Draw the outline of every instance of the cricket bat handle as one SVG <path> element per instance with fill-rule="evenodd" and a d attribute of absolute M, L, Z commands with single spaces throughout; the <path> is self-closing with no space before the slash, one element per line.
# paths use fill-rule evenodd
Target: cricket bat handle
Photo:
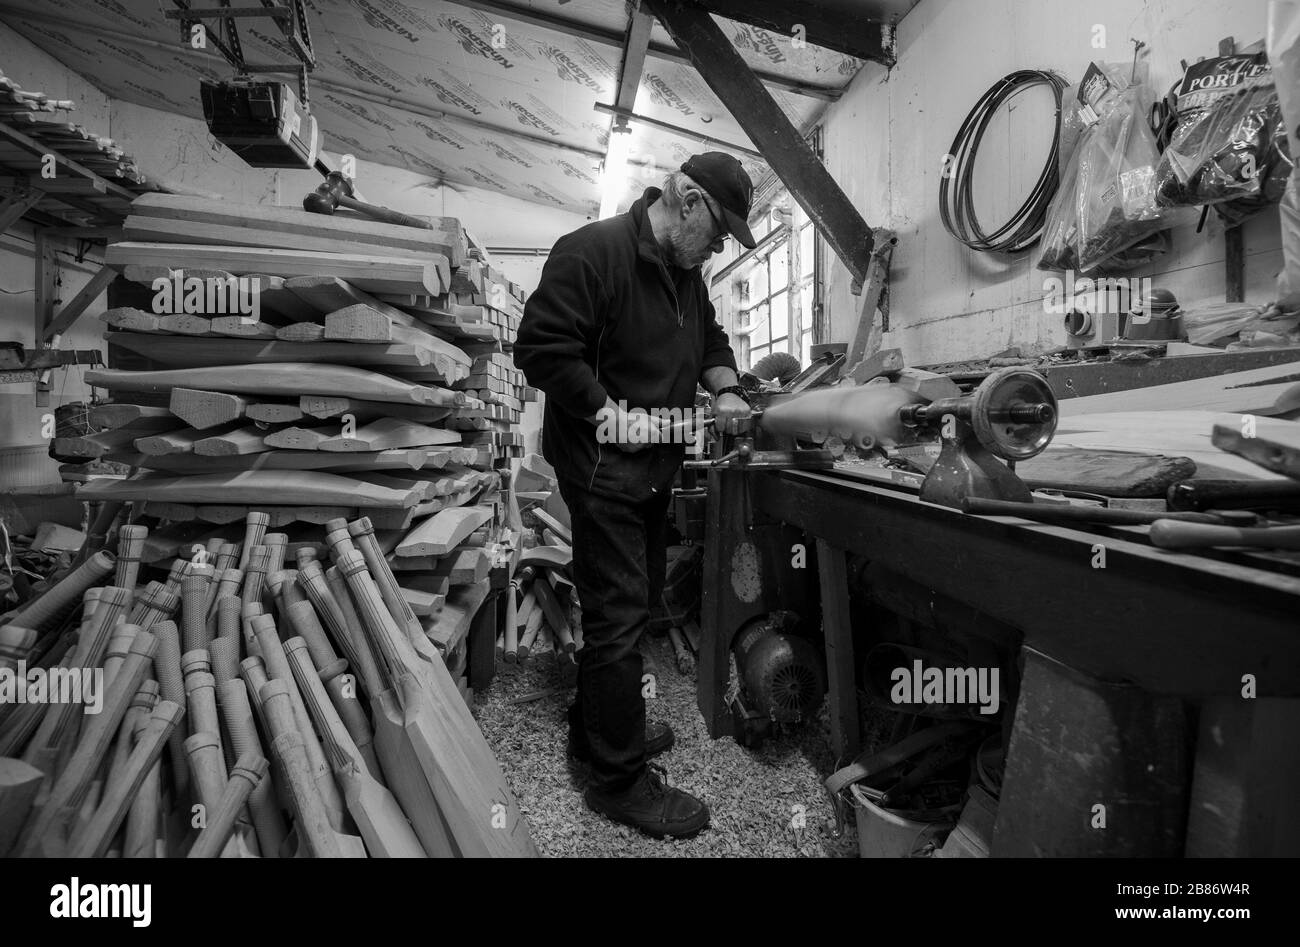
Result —
<path fill-rule="evenodd" d="M 281 763 L 295 812 L 299 835 L 315 857 L 345 857 L 330 821 L 309 761 L 302 736 L 297 729 L 287 683 L 281 680 L 271 680 L 264 685 L 259 696 L 273 737 L 272 750 Z"/>
<path fill-rule="evenodd" d="M 235 679 L 218 686 L 220 708 L 236 759 L 247 755 L 263 756 L 262 745 L 253 716 L 248 687 L 244 680 Z M 254 787 L 247 801 L 262 857 L 278 857 L 287 833 L 276 796 L 275 788 L 279 781 L 265 780 Z"/>
<path fill-rule="evenodd" d="M 1300 550 L 1300 526 L 1281 526 L 1250 528 L 1210 525 L 1169 520 L 1159 520 L 1150 527 L 1149 535 L 1153 545 L 1169 549 L 1184 549 L 1220 546 L 1232 546 Z"/>
<path fill-rule="evenodd" d="M 173 702 L 161 701 L 143 720 L 135 744 L 119 777 L 111 782 L 92 819 L 70 846 L 68 856 L 75 858 L 95 858 L 103 855 L 157 764 L 168 738 L 184 715 L 184 709 Z M 152 849 L 153 837 L 148 842 Z M 150 801 L 156 806 L 156 797 Z M 123 851 L 130 852 L 129 845 Z"/>
<path fill-rule="evenodd" d="M 210 813 L 205 827 L 201 832 L 188 853 L 188 858 L 214 858 L 219 856 L 231 840 L 239 816 L 254 789 L 261 783 L 267 772 L 269 764 L 265 758 L 259 754 L 249 752 L 240 756 L 231 772 L 225 790 L 220 797 L 214 812 Z"/>

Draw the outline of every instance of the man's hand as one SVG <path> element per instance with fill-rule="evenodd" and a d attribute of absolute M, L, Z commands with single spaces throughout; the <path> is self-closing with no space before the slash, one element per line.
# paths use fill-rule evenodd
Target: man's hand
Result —
<path fill-rule="evenodd" d="M 715 431 L 720 434 L 736 432 L 736 427 L 732 423 L 751 418 L 752 410 L 745 400 L 735 394 L 728 392 L 715 398 L 714 405 Z"/>
<path fill-rule="evenodd" d="M 626 453 L 637 453 L 653 445 L 668 442 L 669 438 L 663 419 L 654 417 L 641 408 L 635 408 L 624 411 L 611 400 L 593 416 L 588 419 L 597 425 L 597 441 L 604 444 L 613 444 Z"/>

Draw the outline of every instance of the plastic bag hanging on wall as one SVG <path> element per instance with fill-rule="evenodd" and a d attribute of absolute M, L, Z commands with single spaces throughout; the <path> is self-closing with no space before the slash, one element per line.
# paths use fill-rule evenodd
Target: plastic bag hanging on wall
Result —
<path fill-rule="evenodd" d="M 1188 66 L 1177 90 L 1178 124 L 1157 170 L 1158 200 L 1163 207 L 1234 204 L 1218 210 L 1233 225 L 1281 199 L 1292 165 L 1278 93 L 1267 55 L 1263 51 L 1216 57 Z"/>

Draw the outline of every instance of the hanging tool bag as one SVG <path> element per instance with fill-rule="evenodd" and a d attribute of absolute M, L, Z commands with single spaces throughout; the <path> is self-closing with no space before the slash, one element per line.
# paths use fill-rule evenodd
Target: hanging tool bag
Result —
<path fill-rule="evenodd" d="M 1281 199 L 1292 164 L 1276 84 L 1265 52 L 1216 57 L 1188 66 L 1176 92 L 1177 126 L 1157 170 L 1158 198 L 1161 206 L 1216 205 L 1227 222 L 1236 224 Z"/>
<path fill-rule="evenodd" d="M 1156 202 L 1156 169 L 1159 157 L 1147 118 L 1152 94 L 1144 84 L 1130 84 L 1120 69 L 1095 63 L 1090 66 L 1078 90 L 1079 110 L 1087 126 L 1071 159 L 1060 190 L 1049 211 L 1039 269 L 1072 269 L 1084 274 L 1130 268 L 1147 262 L 1169 248 L 1163 230 L 1190 218 L 1184 213 L 1162 209 Z"/>

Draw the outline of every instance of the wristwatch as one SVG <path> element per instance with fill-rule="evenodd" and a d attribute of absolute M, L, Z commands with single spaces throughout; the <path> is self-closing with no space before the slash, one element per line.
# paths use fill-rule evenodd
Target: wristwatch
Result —
<path fill-rule="evenodd" d="M 750 400 L 749 393 L 742 387 L 738 385 L 733 385 L 720 388 L 715 394 L 715 399 L 724 394 L 733 394 L 739 397 L 747 403 L 745 404 L 750 404 Z"/>

